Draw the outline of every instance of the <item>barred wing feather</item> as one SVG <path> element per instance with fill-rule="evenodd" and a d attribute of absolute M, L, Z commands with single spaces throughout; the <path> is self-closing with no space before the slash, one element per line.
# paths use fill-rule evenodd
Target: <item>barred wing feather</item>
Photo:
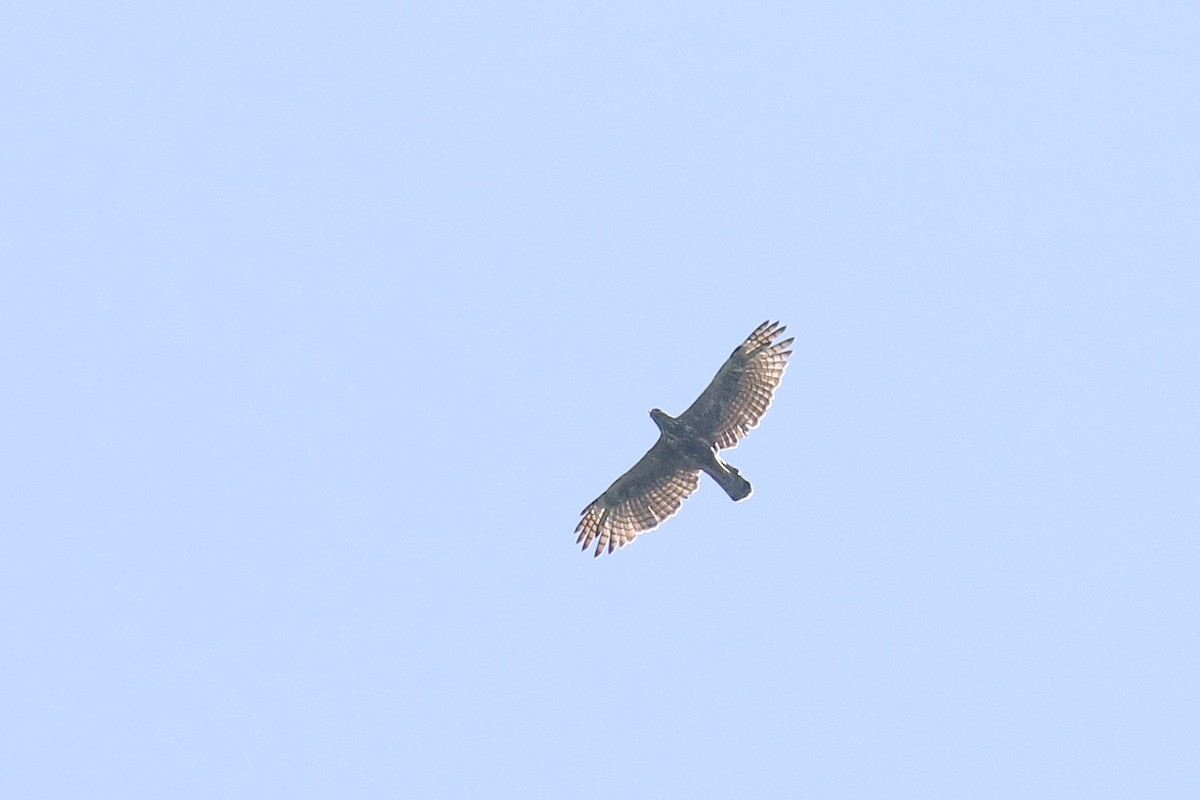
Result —
<path fill-rule="evenodd" d="M 788 349 L 795 337 L 775 341 L 787 328 L 777 322 L 764 322 L 754 330 L 746 340 L 735 349 L 700 396 L 679 418 L 719 449 L 731 448 L 752 429 L 756 427 L 771 404 L 776 389 L 781 381 L 792 351 Z"/>
<path fill-rule="evenodd" d="M 578 543 L 585 551 L 595 541 L 595 556 L 623 547 L 641 533 L 652 530 L 677 512 L 685 499 L 699 487 L 699 470 L 681 470 L 665 445 L 661 441 L 653 446 L 633 467 L 619 478 L 599 497 L 585 508 L 576 530 Z"/>

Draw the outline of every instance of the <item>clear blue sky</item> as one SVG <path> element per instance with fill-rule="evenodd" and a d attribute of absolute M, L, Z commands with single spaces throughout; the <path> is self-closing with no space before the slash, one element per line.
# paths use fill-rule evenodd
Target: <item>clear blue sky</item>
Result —
<path fill-rule="evenodd" d="M 15 3 L 0 14 L 2 215 L 0 219 L 0 352 L 4 367 L 0 563 L 0 796 L 7 798 L 865 798 L 1200 797 L 1200 13 L 1193 4 L 798 5 L 778 4 L 69 4 Z M 735 506 L 708 478 L 675 519 L 616 555 L 594 560 L 573 544 L 578 513 L 655 440 L 649 407 L 681 412 L 743 336 L 766 317 L 787 322 L 797 349 L 770 415 L 730 458 L 756 486 L 753 498 Z"/>

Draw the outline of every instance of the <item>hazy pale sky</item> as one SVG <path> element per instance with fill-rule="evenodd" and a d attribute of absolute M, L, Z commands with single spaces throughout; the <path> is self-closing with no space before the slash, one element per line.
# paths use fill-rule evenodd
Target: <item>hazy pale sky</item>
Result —
<path fill-rule="evenodd" d="M 82 4 L 18 3 L 0 13 L 0 357 L 4 366 L 0 563 L 0 797 L 23 798 L 1009 798 L 1200 797 L 1200 81 L 1200 13 L 1193 4 L 856 5 L 641 3 Z M 594 559 L 573 544 L 578 512 L 655 441 L 648 408 L 682 412 L 737 343 L 763 318 L 781 319 L 798 339 L 787 375 L 765 423 L 727 457 L 755 484 L 754 497 L 735 505 L 707 478 L 678 516 L 615 555 Z"/>

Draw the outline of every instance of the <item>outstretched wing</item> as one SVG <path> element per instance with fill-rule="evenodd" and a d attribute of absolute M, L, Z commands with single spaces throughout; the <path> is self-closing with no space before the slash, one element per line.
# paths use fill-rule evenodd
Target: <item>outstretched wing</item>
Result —
<path fill-rule="evenodd" d="M 681 468 L 671 448 L 660 439 L 632 468 L 620 477 L 599 497 L 584 509 L 576 530 L 578 542 L 584 551 L 596 540 L 594 556 L 623 547 L 639 534 L 653 529 L 677 512 L 685 498 L 698 488 L 700 471 Z"/>
<path fill-rule="evenodd" d="M 787 349 L 794 341 L 794 337 L 779 341 L 775 341 L 787 328 L 777 322 L 764 322 L 730 355 L 709 385 L 696 400 L 679 418 L 719 449 L 731 448 L 752 429 L 756 427 L 770 405 L 775 391 L 782 379 L 791 350 Z"/>

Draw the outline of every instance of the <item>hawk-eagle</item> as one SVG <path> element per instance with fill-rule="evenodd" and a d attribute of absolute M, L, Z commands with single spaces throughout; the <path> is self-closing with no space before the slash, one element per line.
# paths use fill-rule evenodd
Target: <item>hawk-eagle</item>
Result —
<path fill-rule="evenodd" d="M 777 322 L 763 322 L 731 354 L 706 389 L 679 417 L 673 417 L 656 408 L 648 413 L 661 431 L 658 441 L 630 470 L 616 480 L 603 494 L 585 508 L 576 530 L 577 541 L 585 552 L 595 540 L 594 556 L 626 545 L 640 533 L 650 531 L 677 512 L 684 499 L 698 488 L 700 472 L 708 473 L 735 502 L 750 496 L 753 487 L 736 469 L 719 458 L 717 451 L 733 447 L 758 423 L 769 407 L 786 368 L 794 337 L 775 341 L 787 329 Z"/>

